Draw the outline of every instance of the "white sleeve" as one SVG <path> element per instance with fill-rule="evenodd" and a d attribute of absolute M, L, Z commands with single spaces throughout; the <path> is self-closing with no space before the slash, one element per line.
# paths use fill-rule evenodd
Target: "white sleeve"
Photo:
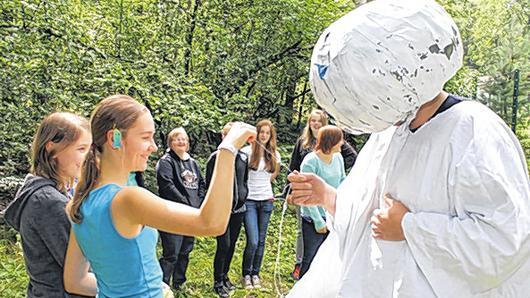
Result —
<path fill-rule="evenodd" d="M 475 295 L 499 287 L 518 270 L 528 271 L 530 255 L 530 201 L 529 180 L 523 153 L 515 136 L 501 125 L 494 125 L 486 130 L 476 130 L 460 160 L 456 161 L 447 178 L 449 187 L 448 192 L 449 199 L 455 207 L 456 216 L 426 212 L 410 213 L 405 216 L 402 223 L 407 243 L 417 263 L 426 276 L 438 296 L 445 297 L 460 290 Z"/>

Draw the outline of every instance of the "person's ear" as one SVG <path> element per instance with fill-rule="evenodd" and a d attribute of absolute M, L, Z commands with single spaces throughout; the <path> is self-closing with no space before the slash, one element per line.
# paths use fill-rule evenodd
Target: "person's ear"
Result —
<path fill-rule="evenodd" d="M 48 141 L 45 146 L 45 149 L 48 153 L 52 151 L 53 149 L 53 145 L 54 147 L 55 143 L 51 141 Z"/>
<path fill-rule="evenodd" d="M 120 149 L 121 147 L 122 136 L 120 131 L 117 129 L 112 129 L 107 132 L 106 137 L 107 142 L 109 142 L 112 148 L 115 149 Z"/>
<path fill-rule="evenodd" d="M 116 127 L 114 130 L 113 128 L 112 139 L 112 147 L 115 149 L 120 149 L 122 146 L 121 142 L 122 140 L 122 135 L 120 131 Z"/>

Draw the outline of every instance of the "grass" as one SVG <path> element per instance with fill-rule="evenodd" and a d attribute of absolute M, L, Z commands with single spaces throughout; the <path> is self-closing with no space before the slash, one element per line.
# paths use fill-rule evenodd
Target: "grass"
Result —
<path fill-rule="evenodd" d="M 8 230 L 6 226 L 0 224 L 0 292 L 3 297 L 8 297 L 12 298 L 25 297 L 28 278 L 25 269 L 25 267 L 21 244 L 19 237 L 14 238 L 14 230 Z"/>
<path fill-rule="evenodd" d="M 263 262 L 261 276 L 263 288 L 259 290 L 246 290 L 241 287 L 240 281 L 242 256 L 245 244 L 245 235 L 243 227 L 239 238 L 229 274 L 230 279 L 236 284 L 237 288 L 231 297 L 278 297 L 273 278 L 276 259 L 282 202 L 277 201 L 271 218 L 266 241 L 265 254 Z M 0 224 L 0 292 L 2 297 L 25 297 L 28 279 L 25 269 L 23 256 L 19 236 L 13 241 L 13 231 Z M 188 282 L 182 291 L 175 292 L 175 297 L 217 297 L 213 291 L 213 259 L 215 254 L 216 244 L 215 237 L 200 237 L 196 239 L 195 247 L 190 256 L 190 262 L 187 273 Z M 288 209 L 284 218 L 282 244 L 280 254 L 280 260 L 278 268 L 279 278 L 277 282 L 280 294 L 286 294 L 293 284 L 292 280 L 289 275 L 293 267 L 294 261 L 296 230 L 296 218 L 293 210 Z"/>

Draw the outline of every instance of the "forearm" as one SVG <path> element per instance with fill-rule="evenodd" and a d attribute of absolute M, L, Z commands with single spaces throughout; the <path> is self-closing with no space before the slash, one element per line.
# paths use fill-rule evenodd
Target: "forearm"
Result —
<path fill-rule="evenodd" d="M 204 201 L 201 207 L 199 216 L 201 221 L 202 222 L 211 229 L 210 235 L 215 235 L 223 233 L 227 225 L 229 218 L 233 193 L 234 167 L 234 162 L 235 158 L 233 154 L 226 150 L 220 150 L 216 160 L 211 182 Z"/>
<path fill-rule="evenodd" d="M 327 186 L 327 188 L 325 192 L 323 204 L 322 206 L 326 209 L 327 212 L 333 216 L 335 216 L 336 210 L 336 191 L 333 187 Z"/>
<path fill-rule="evenodd" d="M 97 283 L 96 278 L 94 274 L 89 272 L 83 277 L 76 282 L 72 282 L 67 289 L 67 290 L 70 294 L 74 294 L 86 296 L 95 296 L 97 293 Z"/>
<path fill-rule="evenodd" d="M 271 177 L 271 183 L 272 181 L 273 183 L 279 174 L 280 170 L 280 165 L 279 163 L 276 167 L 276 168 L 274 172 Z"/>
<path fill-rule="evenodd" d="M 305 214 L 309 215 L 313 222 L 313 224 L 315 228 L 315 230 L 319 230 L 326 225 L 326 224 L 318 210 L 318 206 L 310 206 L 308 207 L 302 207 Z"/>

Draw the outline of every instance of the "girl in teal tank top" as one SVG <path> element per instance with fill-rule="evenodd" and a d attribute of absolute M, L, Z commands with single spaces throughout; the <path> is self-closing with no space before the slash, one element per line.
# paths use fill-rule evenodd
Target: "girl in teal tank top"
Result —
<path fill-rule="evenodd" d="M 156 257 L 157 229 L 171 233 L 194 236 L 212 236 L 222 234 L 226 228 L 230 214 L 232 198 L 232 188 L 235 154 L 247 140 L 256 138 L 255 128 L 242 123 L 235 125 L 219 146 L 220 152 L 216 163 L 210 188 L 202 206 L 198 209 L 160 198 L 147 190 L 136 186 L 126 186 L 129 173 L 135 171 L 145 171 L 149 155 L 158 149 L 153 140 L 155 131 L 153 119 L 147 108 L 128 96 L 116 95 L 103 100 L 92 113 L 91 122 L 93 145 L 83 164 L 82 176 L 67 210 L 73 225 L 65 261 L 64 284 L 68 292 L 89 296 L 108 297 L 172 297 L 171 293 L 162 282 L 161 270 Z M 219 166 L 223 169 L 222 175 L 217 175 Z"/>
<path fill-rule="evenodd" d="M 156 258 L 156 246 L 158 235 L 157 230 L 146 226 L 137 236 L 130 238 L 123 237 L 116 229 L 113 223 L 110 208 L 111 203 L 117 192 L 123 188 L 118 185 L 114 184 L 106 184 L 90 192 L 80 209 L 84 217 L 82 223 L 73 225 L 73 229 L 81 250 L 90 263 L 96 276 L 100 297 L 161 297 L 161 270 Z"/>

